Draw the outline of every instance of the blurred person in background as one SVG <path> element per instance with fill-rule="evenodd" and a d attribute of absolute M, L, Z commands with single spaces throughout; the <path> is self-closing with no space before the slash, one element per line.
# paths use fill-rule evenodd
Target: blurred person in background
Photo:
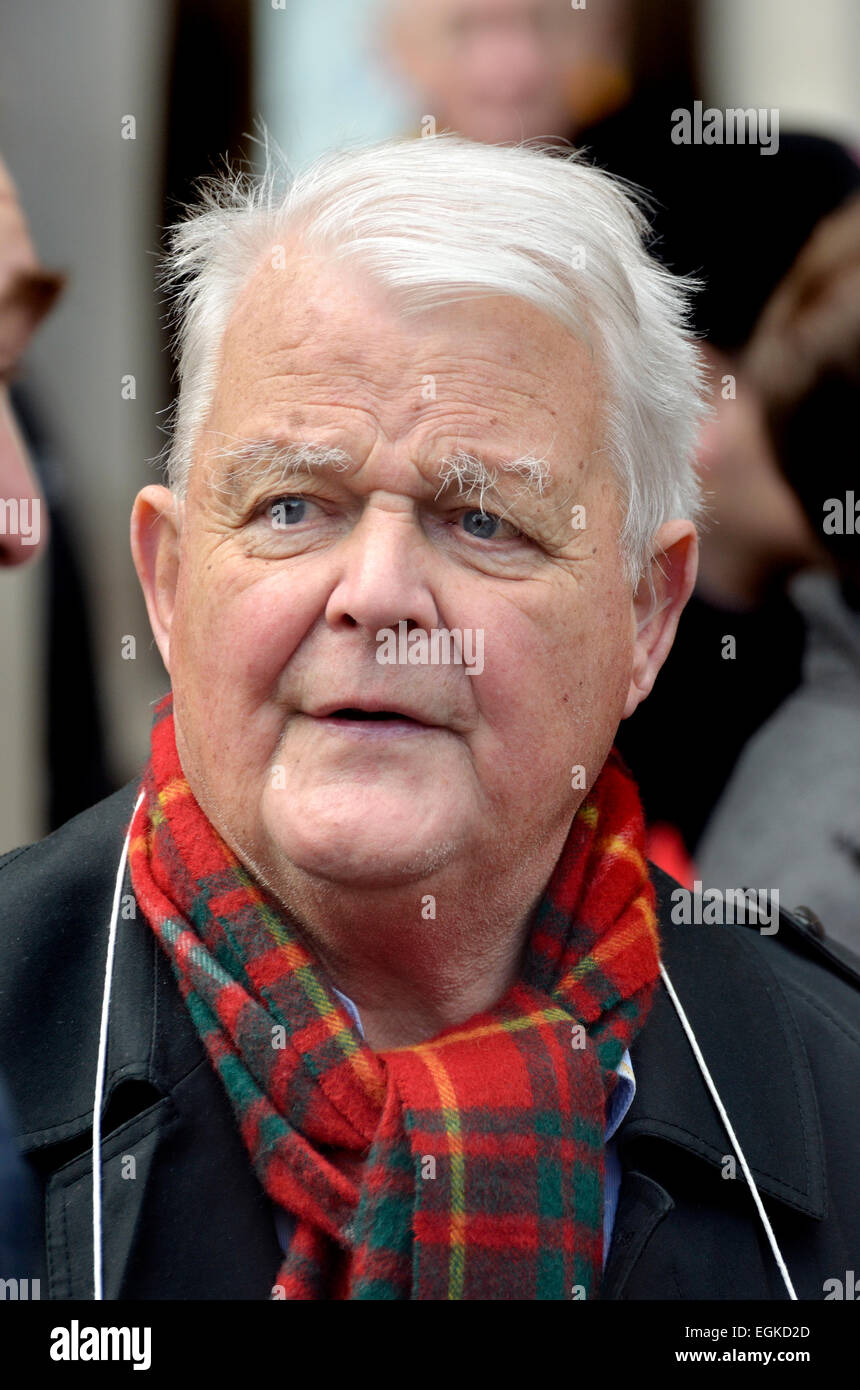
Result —
<path fill-rule="evenodd" d="M 698 277 L 702 287 L 694 302 L 694 317 L 708 374 L 713 414 L 700 439 L 698 466 L 708 502 L 708 517 L 702 529 L 699 576 L 653 700 L 619 730 L 619 746 L 636 774 L 649 818 L 668 836 L 672 826 L 688 863 L 685 882 L 695 878 L 699 837 L 745 744 L 800 683 L 805 639 L 802 619 L 785 591 L 791 576 L 820 558 L 821 540 L 779 467 L 765 420 L 765 407 L 759 386 L 748 370 L 745 352 L 769 299 L 818 224 L 860 189 L 860 171 L 852 157 L 837 143 L 817 136 L 783 133 L 778 154 L 763 158 L 753 146 L 672 146 L 674 157 L 658 142 L 629 157 L 625 174 L 655 190 L 654 251 L 670 269 Z M 672 807 L 668 789 L 696 749 L 697 776 L 682 807 Z M 689 694 L 692 671 L 697 682 L 696 718 L 690 718 Z"/>
<path fill-rule="evenodd" d="M 49 830 L 116 787 L 106 768 L 103 726 L 93 660 L 88 601 L 66 496 L 67 470 L 53 445 L 37 395 L 30 391 L 21 367 L 34 330 L 56 304 L 67 277 L 40 264 L 14 181 L 0 158 L 0 566 L 25 565 L 44 555 L 47 575 L 37 616 L 42 665 L 38 675 L 44 687 L 42 737 L 46 766 L 44 820 Z M 14 797 L 16 789 L 6 783 L 1 794 Z"/>
<path fill-rule="evenodd" d="M 822 221 L 769 302 L 743 358 L 743 368 L 763 408 L 760 421 L 771 449 L 820 546 L 820 566 L 797 573 L 788 590 L 804 621 L 806 644 L 802 683 L 747 745 L 702 837 L 697 863 L 704 883 L 751 882 L 772 884 L 788 904 L 813 904 L 827 935 L 860 951 L 860 532 L 857 431 L 860 396 L 860 196 Z"/>
<path fill-rule="evenodd" d="M 44 551 L 48 536 L 48 512 L 10 398 L 10 384 L 16 377 L 32 334 L 56 301 L 64 282 L 63 276 L 41 266 L 10 173 L 0 157 L 0 565 L 7 568 L 29 562 Z M 4 1085 L 0 1078 L 0 1280 L 13 1281 L 17 1293 L 22 1288 L 18 1281 L 41 1278 L 40 1260 L 38 1187 L 14 1140 L 16 1121 Z"/>
<path fill-rule="evenodd" d="M 628 99 L 630 91 L 628 68 L 632 21 L 630 0 L 609 0 L 573 11 L 569 0 L 389 0 L 382 12 L 381 46 L 396 74 L 412 88 L 439 130 L 448 129 L 487 143 L 553 140 L 570 135 Z"/>
<path fill-rule="evenodd" d="M 656 120 L 665 113 L 667 126 L 672 108 L 698 96 L 700 83 L 697 53 L 697 5 L 694 0 L 603 0 L 576 8 L 567 0 L 387 0 L 380 12 L 379 48 L 392 71 L 414 93 L 416 117 L 432 116 L 437 130 L 450 129 L 477 140 L 494 143 L 527 141 L 538 144 L 617 145 L 619 154 L 652 139 Z"/>
<path fill-rule="evenodd" d="M 45 549 L 48 533 L 47 509 L 10 398 L 10 386 L 20 370 L 20 365 L 33 332 L 55 302 L 64 284 L 62 276 L 41 266 L 10 174 L 0 157 L 0 566 L 13 566 L 31 561 Z"/>
<path fill-rule="evenodd" d="M 649 851 L 657 863 L 689 885 L 700 834 L 744 745 L 800 681 L 804 634 L 801 619 L 784 591 L 790 574 L 815 559 L 818 545 L 800 505 L 775 464 L 764 427 L 761 403 L 736 362 L 766 300 L 815 226 L 860 184 L 856 162 L 837 143 L 822 138 L 791 134 L 767 157 L 750 145 L 683 146 L 672 141 L 672 113 L 702 95 L 697 50 L 698 6 L 690 0 L 611 0 L 579 10 L 563 0 L 389 0 L 382 42 L 393 66 L 413 87 L 436 124 L 491 143 L 530 140 L 562 151 L 574 142 L 594 163 L 646 192 L 652 225 L 651 250 L 672 272 L 698 276 L 704 288 L 694 302 L 694 322 L 702 343 L 715 414 L 702 435 L 699 461 L 711 519 L 702 527 L 698 581 L 653 698 L 619 729 L 618 744 L 638 781 L 649 823 Z M 698 774 L 681 806 L 670 790 L 688 763 L 694 746 Z M 699 705 L 695 725 L 689 719 L 689 671 L 699 672 Z M 724 658 L 726 636 L 735 639 L 735 657 Z"/>

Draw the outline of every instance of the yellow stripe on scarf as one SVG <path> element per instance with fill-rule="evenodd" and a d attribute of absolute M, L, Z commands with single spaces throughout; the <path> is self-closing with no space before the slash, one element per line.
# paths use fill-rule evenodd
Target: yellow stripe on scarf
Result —
<path fill-rule="evenodd" d="M 451 1166 L 451 1220 L 450 1235 L 448 1300 L 462 1299 L 465 1271 L 466 1231 L 465 1196 L 465 1160 L 459 1111 L 456 1098 L 449 1074 L 433 1048 L 421 1046 L 414 1049 L 428 1068 L 436 1086 L 445 1120 Z"/>

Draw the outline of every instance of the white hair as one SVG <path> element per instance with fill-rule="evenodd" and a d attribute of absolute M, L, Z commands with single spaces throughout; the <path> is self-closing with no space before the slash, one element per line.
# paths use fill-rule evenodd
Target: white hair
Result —
<path fill-rule="evenodd" d="M 352 259 L 393 294 L 404 316 L 476 296 L 505 295 L 525 301 L 560 323 L 593 351 L 605 395 L 604 444 L 626 514 L 619 540 L 627 581 L 635 588 L 647 565 L 655 531 L 670 518 L 698 520 L 705 508 L 693 461 L 702 415 L 702 366 L 688 322 L 688 292 L 693 283 L 666 272 L 643 248 L 648 220 L 621 182 L 587 164 L 575 150 L 477 143 L 445 132 L 428 138 L 395 140 L 326 154 L 294 177 L 265 141 L 265 169 L 259 175 L 229 173 L 202 185 L 202 204 L 172 230 L 162 278 L 176 317 L 179 383 L 168 462 L 168 483 L 178 496 L 184 496 L 194 452 L 211 408 L 224 332 L 238 294 L 253 272 L 292 237 L 342 263 Z"/>

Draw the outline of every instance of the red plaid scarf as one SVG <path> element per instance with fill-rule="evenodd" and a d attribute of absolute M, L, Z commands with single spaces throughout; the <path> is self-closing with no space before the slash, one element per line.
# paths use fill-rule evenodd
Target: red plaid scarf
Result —
<path fill-rule="evenodd" d="M 156 708 L 144 798 L 131 826 L 130 867 L 136 897 L 171 961 L 184 1000 L 229 1097 L 256 1174 L 269 1197 L 296 1217 L 295 1233 L 273 1289 L 273 1297 L 377 1299 L 557 1299 L 598 1296 L 602 1266 L 605 1103 L 617 1079 L 616 1066 L 646 1019 L 659 969 L 655 898 L 644 856 L 644 826 L 637 790 L 614 749 L 580 809 L 531 926 L 521 978 L 493 1008 L 418 1045 L 375 1053 L 362 1038 L 294 924 L 230 851 L 202 811 L 184 778 L 175 743 L 171 693 Z M 349 1175 L 325 1156 L 334 1150 L 353 1157 Z"/>

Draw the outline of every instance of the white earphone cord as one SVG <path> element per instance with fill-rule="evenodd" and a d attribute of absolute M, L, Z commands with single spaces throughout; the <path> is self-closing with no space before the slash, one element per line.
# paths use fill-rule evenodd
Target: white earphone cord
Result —
<path fill-rule="evenodd" d="M 138 797 L 124 843 L 116 879 L 110 924 L 100 1027 L 93 1119 L 93 1281 L 95 1301 L 103 1301 L 102 1197 L 101 1170 L 101 1123 L 107 1055 L 108 1025 L 113 968 L 120 898 L 130 842 L 131 826 L 144 796 L 143 790 Z"/>
<path fill-rule="evenodd" d="M 120 897 L 130 843 L 131 823 L 125 839 L 116 879 L 110 924 L 100 1029 L 93 1120 L 93 1283 L 95 1301 L 103 1301 L 102 1194 L 101 1175 L 101 1117 L 107 1056 L 108 1022 Z M 740 1163 L 777 1264 L 791 1300 L 798 1299 L 747 1162 L 698 1044 L 696 1037 L 664 966 L 661 961 L 660 972 L 672 1003 L 677 1013 L 701 1072 Z M 132 824 L 144 795 L 141 791 L 134 808 Z"/>
<path fill-rule="evenodd" d="M 790 1299 L 796 1301 L 797 1297 L 785 1263 L 763 1205 L 756 1185 L 727 1113 L 708 1069 L 692 1028 L 664 966 L 661 961 L 660 973 L 715 1105 L 740 1163 Z"/>

